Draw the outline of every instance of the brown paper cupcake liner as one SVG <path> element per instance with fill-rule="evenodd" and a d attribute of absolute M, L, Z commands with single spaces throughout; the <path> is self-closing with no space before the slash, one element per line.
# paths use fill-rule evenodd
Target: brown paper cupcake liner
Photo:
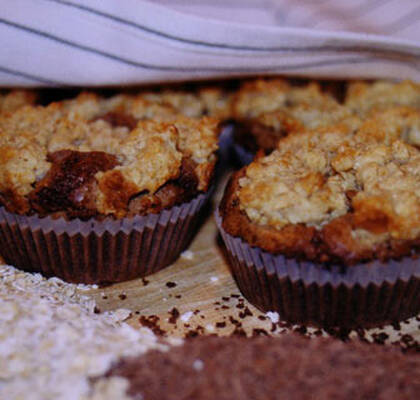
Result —
<path fill-rule="evenodd" d="M 187 247 L 193 236 L 203 208 L 210 196 L 210 191 L 198 196 L 190 202 L 165 210 L 160 213 L 115 220 L 109 217 L 101 221 L 93 219 L 87 221 L 56 219 L 49 217 L 41 218 L 37 216 L 22 216 L 8 212 L 4 207 L 0 207 L 0 252 L 7 263 L 29 272 L 40 272 L 47 276 L 56 276 L 68 282 L 85 283 L 109 283 L 127 280 L 151 274 L 174 262 L 182 251 Z"/>
<path fill-rule="evenodd" d="M 231 236 L 222 228 L 220 216 L 216 210 L 216 221 L 227 250 L 229 261 L 233 275 L 243 295 L 254 305 L 261 310 L 278 312 L 281 318 L 290 322 L 321 327 L 335 327 L 350 328 L 378 326 L 403 320 L 420 313 L 420 260 L 413 257 L 407 257 L 401 260 L 394 260 L 384 263 L 377 261 L 355 265 L 347 268 L 337 265 L 327 267 L 309 262 L 289 259 L 281 255 L 274 255 L 260 249 L 251 247 L 241 239 Z"/>

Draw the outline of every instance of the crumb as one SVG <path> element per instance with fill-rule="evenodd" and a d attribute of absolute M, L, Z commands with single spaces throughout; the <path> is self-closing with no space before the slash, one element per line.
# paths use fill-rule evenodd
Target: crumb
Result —
<path fill-rule="evenodd" d="M 174 306 L 171 310 L 170 312 L 169 310 L 170 318 L 169 317 L 168 322 L 172 324 L 176 324 L 177 319 L 180 317 L 180 314 L 177 308 L 175 307 Z"/>
<path fill-rule="evenodd" d="M 244 311 L 241 312 L 237 315 L 242 319 L 243 319 L 247 317 L 248 316 L 253 316 L 253 315 L 249 308 L 247 307 L 245 307 Z"/>
<path fill-rule="evenodd" d="M 143 326 L 148 328 L 155 334 L 159 336 L 163 336 L 167 333 L 163 330 L 162 330 L 158 324 L 158 321 L 161 319 L 157 316 L 155 315 L 152 315 L 148 316 L 141 316 L 139 319 L 139 323 Z"/>

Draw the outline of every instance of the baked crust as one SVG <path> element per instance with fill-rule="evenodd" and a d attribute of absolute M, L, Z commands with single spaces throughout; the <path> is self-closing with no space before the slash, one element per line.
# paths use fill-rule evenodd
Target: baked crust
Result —
<path fill-rule="evenodd" d="M 380 110 L 371 111 L 368 118 L 366 118 L 357 130 L 357 136 L 367 143 L 372 142 L 390 143 L 395 140 L 399 139 L 409 144 L 420 148 L 420 108 L 416 108 L 405 106 L 395 106 Z"/>
<path fill-rule="evenodd" d="M 86 93 L 73 100 L 52 104 L 47 107 L 26 106 L 13 113 L 3 114 L 0 119 L 0 150 L 4 156 L 0 160 L 0 202 L 10 211 L 21 214 L 64 215 L 69 218 L 79 217 L 85 219 L 93 216 L 100 217 L 109 215 L 119 218 L 137 213 L 145 214 L 178 204 L 208 190 L 215 167 L 219 121 L 209 117 L 193 119 L 181 116 L 172 110 L 167 114 L 153 120 L 146 118 L 161 110 L 160 106 L 118 96 L 105 100 L 93 94 Z M 150 200 L 143 200 L 139 206 L 139 197 Z"/>
<path fill-rule="evenodd" d="M 24 90 L 13 90 L 8 92 L 2 93 L 0 91 L 0 113 L 6 113 L 15 111 L 25 105 L 30 105 L 35 103 L 38 97 L 36 91 Z"/>
<path fill-rule="evenodd" d="M 243 84 L 233 99 L 233 114 L 237 127 L 235 134 L 235 141 L 244 146 L 247 150 L 255 153 L 259 149 L 263 149 L 267 155 L 276 148 L 279 140 L 288 135 L 302 130 L 315 129 L 347 121 L 349 125 L 353 126 L 357 120 L 347 108 L 341 105 L 329 94 L 322 91 L 319 83 L 311 82 L 304 86 L 291 86 L 288 82 L 278 79 L 265 80 L 260 79 Z"/>
<path fill-rule="evenodd" d="M 259 158 L 233 175 L 228 185 L 220 207 L 224 230 L 233 236 L 240 237 L 252 246 L 258 247 L 275 254 L 322 263 L 339 263 L 343 265 L 350 265 L 375 259 L 385 260 L 418 254 L 420 244 L 420 151 L 398 140 L 389 145 L 358 143 L 352 135 L 329 133 L 311 137 L 303 135 L 299 142 L 296 136 L 284 139 L 277 150 L 269 156 Z"/>
<path fill-rule="evenodd" d="M 226 120 L 230 118 L 232 113 L 232 94 L 228 91 L 221 88 L 208 86 L 209 87 L 202 87 L 195 91 L 171 90 L 165 90 L 158 92 L 146 92 L 139 95 L 142 99 L 164 106 L 171 107 L 181 114 L 191 118 L 197 118 L 205 116 L 213 117 L 222 120 Z"/>
<path fill-rule="evenodd" d="M 385 81 L 377 81 L 372 83 L 362 82 L 354 82 L 349 84 L 345 98 L 345 106 L 362 117 L 369 115 L 370 113 L 400 106 L 420 109 L 420 85 L 410 81 L 405 81 L 396 83 Z"/>

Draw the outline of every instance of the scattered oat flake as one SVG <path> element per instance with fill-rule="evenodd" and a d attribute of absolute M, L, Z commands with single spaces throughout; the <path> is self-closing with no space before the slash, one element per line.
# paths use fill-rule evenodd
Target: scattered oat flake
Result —
<path fill-rule="evenodd" d="M 95 313 L 96 303 L 84 293 L 80 293 L 80 285 L 68 284 L 56 278 L 46 279 L 39 274 L 24 273 L 12 267 L 0 265 L 0 366 L 0 399 L 46 400 L 53 399 L 61 400 L 74 399 L 87 400 L 124 398 L 125 382 L 119 381 L 96 384 L 92 390 L 89 379 L 102 374 L 117 360 L 122 356 L 141 354 L 152 348 L 167 349 L 148 328 L 137 330 L 122 321 L 130 315 L 130 311 L 122 309 L 113 312 Z M 83 291 L 88 290 L 84 285 Z"/>

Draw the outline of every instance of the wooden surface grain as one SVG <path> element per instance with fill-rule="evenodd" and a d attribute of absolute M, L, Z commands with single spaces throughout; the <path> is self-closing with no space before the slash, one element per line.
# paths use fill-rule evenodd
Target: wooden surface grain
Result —
<path fill-rule="evenodd" d="M 351 339 L 360 337 L 369 341 L 396 343 L 404 347 L 413 347 L 419 349 L 420 337 L 420 317 L 413 318 L 398 325 L 365 330 L 346 332 L 335 331 L 331 332 L 298 326 L 290 326 L 275 315 L 262 313 L 246 301 L 241 295 L 230 273 L 229 268 L 223 253 L 223 247 L 218 236 L 212 209 L 188 250 L 172 265 L 157 273 L 144 279 L 138 279 L 92 290 L 88 293 L 94 297 L 101 311 L 123 308 L 131 310 L 131 316 L 126 322 L 135 327 L 150 326 L 158 333 L 181 337 L 207 334 L 228 335 L 232 334 L 261 335 L 276 335 L 292 331 L 296 331 L 309 336 L 330 334 Z M 213 207 L 219 201 L 223 187 L 222 183 L 213 201 Z"/>

